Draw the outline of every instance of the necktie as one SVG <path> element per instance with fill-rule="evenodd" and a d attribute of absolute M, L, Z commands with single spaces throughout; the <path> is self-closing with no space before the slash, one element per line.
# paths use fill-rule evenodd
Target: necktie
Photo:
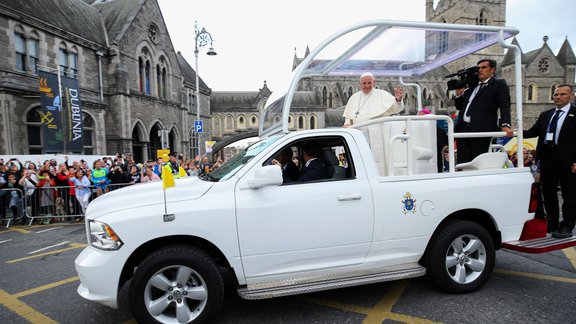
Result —
<path fill-rule="evenodd" d="M 473 100 L 482 87 L 486 84 L 482 82 L 480 82 L 476 88 L 474 90 L 470 97 L 469 102 L 466 109 L 466 116 L 469 117 L 470 115 L 470 109 L 468 109 L 470 105 L 470 104 Z"/>
<path fill-rule="evenodd" d="M 553 135 L 552 139 L 552 143 L 555 143 L 556 141 L 556 131 L 559 118 L 559 117 L 563 111 L 559 109 L 557 109 L 549 124 L 548 133 L 552 133 Z"/>

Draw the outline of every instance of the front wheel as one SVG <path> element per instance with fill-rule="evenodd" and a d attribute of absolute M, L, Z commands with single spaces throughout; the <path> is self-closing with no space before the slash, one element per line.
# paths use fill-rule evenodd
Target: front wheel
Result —
<path fill-rule="evenodd" d="M 130 301 L 135 319 L 140 323 L 199 323 L 209 321 L 220 309 L 222 305 L 224 292 L 224 284 L 217 265 L 207 254 L 196 248 L 181 246 L 175 246 L 158 250 L 146 258 L 138 267 L 132 279 L 130 286 Z"/>
<path fill-rule="evenodd" d="M 487 230 L 477 223 L 463 220 L 455 220 L 443 226 L 434 238 L 429 249 L 426 262 L 429 274 L 439 288 L 450 293 L 465 293 L 475 291 L 485 284 L 493 271 L 495 260 L 495 250 L 493 241 Z"/>

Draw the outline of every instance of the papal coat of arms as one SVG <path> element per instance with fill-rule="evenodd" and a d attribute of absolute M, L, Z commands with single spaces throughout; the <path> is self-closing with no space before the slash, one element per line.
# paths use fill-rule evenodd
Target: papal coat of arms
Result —
<path fill-rule="evenodd" d="M 412 196 L 410 192 L 405 192 L 407 193 L 403 196 L 404 200 L 400 201 L 403 203 L 403 213 L 406 214 L 410 212 L 415 214 L 416 210 L 416 199 Z"/>

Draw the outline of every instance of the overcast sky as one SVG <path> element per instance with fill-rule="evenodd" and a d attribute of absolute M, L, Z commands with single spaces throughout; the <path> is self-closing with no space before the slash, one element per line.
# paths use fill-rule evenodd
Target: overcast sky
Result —
<path fill-rule="evenodd" d="M 425 0 L 366 0 L 357 2 L 333 0 L 293 0 L 289 1 L 237 0 L 191 1 L 158 0 L 175 49 L 180 52 L 194 68 L 194 20 L 198 21 L 200 28 L 204 27 L 213 37 L 217 56 L 206 56 L 207 47 L 201 48 L 199 58 L 199 76 L 215 91 L 258 91 L 266 80 L 269 88 L 274 91 L 291 70 L 295 49 L 298 56 L 302 57 L 307 45 L 312 50 L 329 35 L 353 24 L 372 19 L 383 19 L 425 21 Z M 507 25 L 521 29 L 518 39 L 524 53 L 541 47 L 543 35 L 549 36 L 548 44 L 556 54 L 567 35 L 572 48 L 576 50 L 576 2 L 572 0 L 507 0 Z"/>

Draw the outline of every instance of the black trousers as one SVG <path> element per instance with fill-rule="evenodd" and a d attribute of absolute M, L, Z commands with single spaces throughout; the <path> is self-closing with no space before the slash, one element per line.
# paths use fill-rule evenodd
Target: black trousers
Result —
<path fill-rule="evenodd" d="M 491 138 L 487 137 L 482 137 L 480 138 L 463 138 L 457 139 L 457 163 L 463 163 L 472 161 L 476 157 L 481 154 L 486 153 L 489 151 L 491 140 Z M 468 124 L 464 122 L 460 127 L 458 131 L 461 132 L 472 132 Z"/>
<path fill-rule="evenodd" d="M 547 156 L 540 157 L 541 161 L 541 168 L 540 179 L 545 210 L 547 215 L 548 225 L 553 228 L 562 225 L 570 230 L 574 229 L 576 221 L 576 174 L 571 172 L 570 168 L 562 168 L 558 156 L 557 148 L 553 148 Z M 560 186 L 563 203 L 562 204 L 562 215 L 563 220 L 561 224 L 559 222 L 559 213 L 558 186 Z"/>

